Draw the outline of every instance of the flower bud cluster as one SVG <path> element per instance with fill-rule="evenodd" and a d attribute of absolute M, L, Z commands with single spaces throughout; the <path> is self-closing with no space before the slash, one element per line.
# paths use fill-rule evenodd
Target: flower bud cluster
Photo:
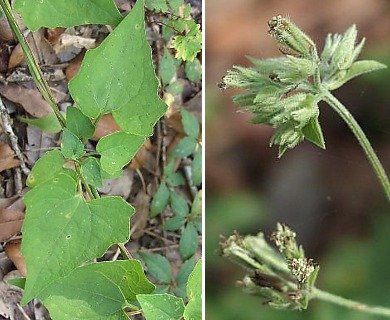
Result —
<path fill-rule="evenodd" d="M 271 236 L 277 247 L 279 252 L 265 240 L 263 232 L 255 236 L 249 236 L 241 237 L 237 233 L 226 239 L 221 244 L 221 255 L 237 263 L 245 268 L 249 273 L 238 285 L 243 288 L 244 292 L 262 297 L 267 304 L 275 308 L 284 309 L 305 309 L 310 299 L 310 294 L 314 284 L 319 268 L 312 260 L 306 258 L 302 247 L 297 245 L 295 232 L 285 225 L 278 224 L 277 229 Z"/>

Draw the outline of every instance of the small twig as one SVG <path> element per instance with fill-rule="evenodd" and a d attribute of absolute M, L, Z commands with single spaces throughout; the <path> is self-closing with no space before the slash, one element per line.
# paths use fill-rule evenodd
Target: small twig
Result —
<path fill-rule="evenodd" d="M 188 159 L 186 159 L 183 161 L 184 167 L 184 174 L 187 184 L 190 189 L 192 197 L 193 200 L 196 196 L 198 192 L 197 188 L 194 185 L 193 187 L 192 172 L 191 164 Z"/>
<path fill-rule="evenodd" d="M 129 260 L 133 259 L 132 255 L 131 254 L 128 250 L 123 243 L 119 243 L 118 245 L 122 253 L 122 255 L 123 253 L 125 257 Z"/>
<path fill-rule="evenodd" d="M 23 153 L 22 153 L 18 144 L 18 139 L 13 130 L 12 125 L 12 121 L 4 104 L 3 103 L 1 96 L 0 97 L 0 107 L 1 119 L 3 124 L 4 130 L 10 140 L 11 146 L 20 162 L 20 166 L 24 174 L 27 176 L 30 172 L 29 168 L 26 165 L 25 159 Z"/>
<path fill-rule="evenodd" d="M 140 178 L 144 192 L 146 193 L 147 191 L 145 180 L 140 170 L 138 169 L 136 169 L 136 171 L 138 175 Z"/>
<path fill-rule="evenodd" d="M 17 307 L 18 309 L 22 314 L 26 320 L 31 320 L 31 319 L 24 310 L 18 302 Z"/>
<path fill-rule="evenodd" d="M 141 249 L 137 251 L 139 252 L 154 252 L 167 251 L 168 249 L 177 248 L 179 247 L 179 244 L 174 244 L 164 247 L 162 247 L 146 249 Z"/>

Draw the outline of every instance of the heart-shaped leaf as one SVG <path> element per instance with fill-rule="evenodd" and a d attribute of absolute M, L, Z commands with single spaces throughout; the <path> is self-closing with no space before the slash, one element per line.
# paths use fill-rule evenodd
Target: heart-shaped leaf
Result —
<path fill-rule="evenodd" d="M 134 210 L 128 203 L 118 197 L 106 197 L 86 202 L 81 193 L 77 192 L 77 182 L 66 174 L 59 174 L 58 176 L 40 184 L 25 195 L 24 200 L 27 209 L 26 216 L 23 226 L 23 234 L 22 253 L 25 258 L 28 275 L 23 299 L 23 303 L 28 302 L 54 281 L 69 274 L 76 267 L 89 260 L 103 255 L 109 246 L 113 244 L 127 241 L 129 237 L 129 220 Z"/>
<path fill-rule="evenodd" d="M 100 115 L 112 112 L 116 121 L 125 132 L 142 135 L 152 135 L 155 122 L 165 113 L 166 106 L 157 94 L 158 83 L 151 58 L 151 50 L 145 34 L 144 11 L 143 1 L 139 0 L 128 15 L 118 26 L 103 42 L 98 48 L 88 51 L 84 59 L 79 72 L 69 83 L 69 89 L 73 98 L 77 103 L 83 113 L 91 118 L 96 118 Z M 104 76 L 96 77 L 97 73 Z"/>

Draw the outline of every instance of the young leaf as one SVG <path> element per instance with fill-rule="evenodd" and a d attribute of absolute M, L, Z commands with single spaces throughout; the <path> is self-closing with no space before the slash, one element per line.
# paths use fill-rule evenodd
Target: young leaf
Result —
<path fill-rule="evenodd" d="M 170 93 L 175 96 L 180 94 L 183 90 L 184 89 L 184 85 L 182 81 L 181 80 L 177 80 L 170 84 L 165 88 L 166 92 Z"/>
<path fill-rule="evenodd" d="M 182 175 L 178 172 L 176 172 L 174 171 L 175 167 L 175 162 L 173 158 L 166 166 L 164 169 L 164 173 L 166 184 L 172 187 L 176 187 L 183 184 L 185 181 Z"/>
<path fill-rule="evenodd" d="M 68 129 L 64 128 L 63 130 L 63 134 L 61 144 L 61 151 L 63 155 L 66 159 L 74 159 L 72 160 L 80 159 L 85 153 L 84 146 L 78 137 L 70 131 Z"/>
<path fill-rule="evenodd" d="M 180 253 L 183 258 L 183 259 L 187 259 L 191 257 L 196 251 L 198 247 L 198 234 L 195 227 L 194 227 L 193 223 L 188 223 L 186 227 L 183 232 L 179 242 L 179 247 Z"/>
<path fill-rule="evenodd" d="M 161 61 L 160 62 L 160 75 L 162 84 L 165 86 L 169 84 L 174 76 L 176 72 L 176 67 L 174 62 L 174 58 L 171 55 L 166 47 L 164 47 L 164 53 Z"/>
<path fill-rule="evenodd" d="M 60 27 L 68 27 L 85 24 L 103 24 L 116 25 L 120 22 L 122 18 L 118 10 L 113 1 L 109 0 L 71 0 L 67 1 L 59 0 L 17 0 L 13 8 L 20 13 L 24 22 L 30 30 L 35 31 L 43 26 L 51 28 Z"/>
<path fill-rule="evenodd" d="M 202 182 L 202 149 L 200 146 L 199 148 L 195 155 L 191 166 L 192 178 L 192 184 L 195 186 L 197 186 L 201 184 Z"/>
<path fill-rule="evenodd" d="M 327 86 L 328 90 L 333 90 L 338 88 L 350 80 L 360 75 L 374 71 L 382 69 L 387 68 L 387 66 L 383 64 L 373 60 L 363 60 L 355 62 L 354 62 L 349 69 L 345 72 L 341 78 L 330 82 Z"/>
<path fill-rule="evenodd" d="M 83 162 L 82 161 L 81 167 L 81 171 L 87 183 L 93 186 L 98 187 L 103 187 L 103 182 L 102 178 L 101 169 L 99 162 L 96 158 L 92 157 L 90 157 Z"/>
<path fill-rule="evenodd" d="M 138 0 L 129 14 L 103 42 L 98 48 L 88 51 L 84 59 L 79 72 L 69 83 L 69 89 L 73 98 L 77 103 L 81 111 L 90 118 L 97 118 L 100 114 L 112 113 L 117 123 L 125 132 L 140 135 L 151 135 L 153 131 L 153 126 L 166 110 L 166 104 L 157 96 L 158 81 L 155 74 L 151 56 L 151 50 L 146 38 L 145 29 L 143 0 Z M 96 78 L 97 74 L 104 75 Z"/>
<path fill-rule="evenodd" d="M 144 253 L 140 252 L 139 254 L 142 258 L 146 265 L 149 273 L 155 278 L 161 282 L 169 284 L 171 281 L 172 273 L 170 264 L 168 260 L 164 257 L 158 254 L 152 254 Z"/>
<path fill-rule="evenodd" d="M 323 149 L 326 149 L 325 145 L 325 141 L 323 135 L 322 130 L 320 126 L 319 121 L 317 117 L 311 119 L 307 125 L 302 129 L 302 133 L 304 134 L 305 138 L 314 144 Z"/>
<path fill-rule="evenodd" d="M 187 282 L 190 274 L 193 270 L 195 266 L 196 261 L 195 258 L 191 258 L 183 263 L 176 277 L 177 289 L 174 293 L 180 297 L 185 298 L 187 295 Z"/>
<path fill-rule="evenodd" d="M 170 193 L 170 201 L 172 210 L 177 216 L 184 217 L 189 214 L 189 207 L 187 203 L 184 198 L 177 194 L 176 192 L 172 191 Z"/>
<path fill-rule="evenodd" d="M 171 156 L 174 157 L 179 158 L 183 158 L 188 156 L 192 154 L 196 148 L 197 142 L 194 138 L 187 136 L 180 140 L 180 141 L 170 153 Z"/>
<path fill-rule="evenodd" d="M 196 58 L 192 61 L 187 61 L 185 65 L 185 72 L 188 79 L 193 82 L 196 83 L 200 81 L 202 76 L 202 67 L 198 59 Z"/>
<path fill-rule="evenodd" d="M 63 156 L 59 150 L 53 150 L 47 152 L 36 162 L 29 175 L 26 182 L 27 186 L 32 188 L 61 174 L 66 174 L 75 179 L 76 175 L 75 171 L 63 167 L 64 163 L 64 159 Z M 50 168 L 50 170 L 47 169 Z"/>
<path fill-rule="evenodd" d="M 200 215 L 202 210 L 202 190 L 199 190 L 194 199 L 193 202 L 191 210 L 191 214 L 194 215 Z"/>
<path fill-rule="evenodd" d="M 180 58 L 184 61 L 193 61 L 198 53 L 202 50 L 202 35 L 199 29 L 201 27 L 191 20 L 186 23 L 189 25 L 190 31 L 184 36 L 177 35 L 172 41 L 171 46 L 172 48 L 176 49 L 176 53 L 175 57 Z"/>
<path fill-rule="evenodd" d="M 174 231 L 178 230 L 184 225 L 186 221 L 185 217 L 179 216 L 175 216 L 171 218 L 164 223 L 163 229 L 169 231 Z"/>
<path fill-rule="evenodd" d="M 84 138 L 88 139 L 92 137 L 95 131 L 95 127 L 92 123 L 90 119 L 83 114 L 78 108 L 72 107 L 68 107 L 66 113 L 66 128 L 79 138 Z"/>
<path fill-rule="evenodd" d="M 103 170 L 110 174 L 112 174 L 118 171 L 128 164 L 145 141 L 145 137 L 137 135 L 124 133 L 125 132 L 117 132 L 107 135 L 100 139 L 96 147 L 97 152 L 101 153 L 101 158 L 100 162 Z"/>
<path fill-rule="evenodd" d="M 127 320 L 128 318 L 123 308 L 127 301 L 136 301 L 136 294 L 152 293 L 154 287 L 145 276 L 140 262 L 136 260 L 126 260 L 124 261 L 105 262 L 95 263 L 77 268 L 69 276 L 60 279 L 52 283 L 40 296 L 41 299 L 50 312 L 53 319 L 109 319 L 116 320 L 120 319 Z"/>
<path fill-rule="evenodd" d="M 184 311 L 184 303 L 182 299 L 168 294 L 151 294 L 149 295 L 141 294 L 136 296 L 140 304 L 146 319 L 151 320 L 179 320 L 182 318 Z"/>
<path fill-rule="evenodd" d="M 22 253 L 25 258 L 28 274 L 23 302 L 24 304 L 40 294 L 42 290 L 57 279 L 67 275 L 79 265 L 93 258 L 100 257 L 111 244 L 126 242 L 129 237 L 129 228 L 130 218 L 134 210 L 128 203 L 118 197 L 109 197 L 101 198 L 87 202 L 80 193 L 77 193 L 77 183 L 73 178 L 65 174 L 61 174 L 40 184 L 28 192 L 23 199 L 26 206 L 26 217 L 22 228 L 23 232 Z"/>
<path fill-rule="evenodd" d="M 181 112 L 182 118 L 182 122 L 184 129 L 184 130 L 188 136 L 197 139 L 199 135 L 199 122 L 197 118 L 191 113 L 184 109 L 182 109 Z"/>
<path fill-rule="evenodd" d="M 190 275 L 188 280 L 187 287 L 187 291 L 188 303 L 185 309 L 184 315 L 184 319 L 189 320 L 202 320 L 202 260 L 200 259 L 197 263 L 194 269 Z"/>
<path fill-rule="evenodd" d="M 41 118 L 35 119 L 31 119 L 22 117 L 18 117 L 18 120 L 25 123 L 30 124 L 37 127 L 43 131 L 43 132 L 56 133 L 61 131 L 61 126 L 55 114 L 53 113 L 49 113 L 48 115 Z"/>
<path fill-rule="evenodd" d="M 151 210 L 150 217 L 152 218 L 164 211 L 167 206 L 169 198 L 169 191 L 164 182 L 162 182 L 159 187 L 159 188 L 153 197 L 153 199 L 151 203 Z"/>

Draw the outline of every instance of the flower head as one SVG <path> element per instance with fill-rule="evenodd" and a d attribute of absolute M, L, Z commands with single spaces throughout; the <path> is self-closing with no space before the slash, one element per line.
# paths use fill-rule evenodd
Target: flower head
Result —
<path fill-rule="evenodd" d="M 262 297 L 266 303 L 275 308 L 290 309 L 305 309 L 310 299 L 310 295 L 319 269 L 318 265 L 314 263 L 313 259 L 307 259 L 301 246 L 298 246 L 295 239 L 295 232 L 285 225 L 277 224 L 277 230 L 271 235 L 271 239 L 274 240 L 280 252 L 266 242 L 263 233 L 260 233 L 256 236 L 240 236 L 236 233 L 221 243 L 221 255 L 226 257 L 244 267 L 249 273 L 238 285 L 243 288 L 244 292 Z"/>

